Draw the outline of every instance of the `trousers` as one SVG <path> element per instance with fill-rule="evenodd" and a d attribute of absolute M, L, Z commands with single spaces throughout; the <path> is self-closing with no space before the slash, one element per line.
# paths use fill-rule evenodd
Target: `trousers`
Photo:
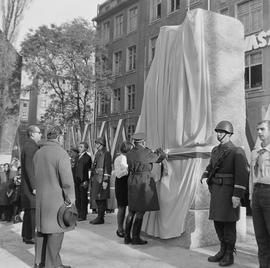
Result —
<path fill-rule="evenodd" d="M 255 184 L 253 192 L 252 201 L 252 212 L 255 235 L 258 247 L 258 256 L 260 268 L 270 268 L 270 186 L 261 184 Z"/>
<path fill-rule="evenodd" d="M 236 241 L 236 222 L 224 222 L 214 221 L 214 224 L 216 232 L 221 243 L 222 242 L 232 245 L 234 248 Z"/>
<path fill-rule="evenodd" d="M 60 255 L 60 251 L 61 249 L 64 236 L 64 233 L 59 233 L 45 234 L 38 232 L 37 233 L 37 238 L 41 242 L 36 245 L 36 253 L 34 254 L 40 254 L 40 256 L 36 256 L 35 260 L 41 257 L 41 262 L 40 260 L 41 265 L 45 268 L 53 268 L 58 267 L 62 265 L 62 261 Z"/>

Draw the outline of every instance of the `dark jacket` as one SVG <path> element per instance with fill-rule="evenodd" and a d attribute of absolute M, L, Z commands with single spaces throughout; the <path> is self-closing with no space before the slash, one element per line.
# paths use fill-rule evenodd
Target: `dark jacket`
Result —
<path fill-rule="evenodd" d="M 102 200 L 110 198 L 110 177 L 112 168 L 112 164 L 111 155 L 104 147 L 102 150 L 97 151 L 93 164 L 91 172 L 91 198 L 95 200 Z M 108 183 L 108 187 L 104 190 L 102 186 L 103 181 Z"/>
<path fill-rule="evenodd" d="M 136 145 L 132 150 L 127 153 L 127 160 L 130 173 L 128 180 L 128 199 L 129 209 L 133 211 L 154 211 L 159 210 L 159 205 L 156 187 L 156 183 L 151 175 L 151 172 L 153 164 L 151 163 L 156 163 L 160 162 L 165 158 L 165 154 L 162 152 L 159 153 L 153 152 L 151 150 L 140 145 Z"/>
<path fill-rule="evenodd" d="M 77 158 L 77 161 L 75 165 L 76 167 L 75 183 L 77 184 L 81 184 L 85 182 L 89 183 L 89 170 L 91 169 L 92 163 L 91 157 L 85 152 L 81 157 Z"/>
<path fill-rule="evenodd" d="M 209 219 L 217 221 L 226 222 L 233 222 L 239 220 L 239 214 L 240 208 L 232 208 L 232 196 L 243 198 L 248 186 L 248 164 L 245 153 L 243 149 L 234 145 L 230 140 L 228 143 L 214 147 L 212 151 L 211 156 L 210 162 L 206 169 L 210 174 L 215 166 L 219 158 L 225 153 L 225 157 L 222 157 L 222 161 L 218 166 L 215 176 L 211 179 L 210 184 L 210 190 L 211 194 Z"/>
<path fill-rule="evenodd" d="M 22 177 L 21 190 L 21 194 L 22 208 L 26 209 L 35 208 L 35 203 L 36 199 L 32 192 L 33 192 L 33 189 L 36 189 L 36 181 L 34 176 L 33 163 L 33 158 L 36 152 L 39 148 L 37 144 L 33 139 L 29 138 L 25 143 L 23 146 L 21 154 L 21 167 Z"/>

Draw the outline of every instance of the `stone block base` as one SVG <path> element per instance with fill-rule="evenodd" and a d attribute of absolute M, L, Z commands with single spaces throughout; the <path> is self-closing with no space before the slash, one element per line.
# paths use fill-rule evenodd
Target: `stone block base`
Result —
<path fill-rule="evenodd" d="M 214 223 L 208 219 L 209 213 L 209 209 L 203 210 L 189 210 L 186 220 L 186 231 L 180 236 L 175 238 L 167 239 L 159 239 L 164 243 L 174 246 L 178 246 L 191 249 L 192 248 L 206 247 L 211 245 L 220 244 L 214 228 Z M 240 219 L 237 223 L 237 241 L 241 242 L 246 240 L 246 209 L 241 207 L 241 215 Z"/>

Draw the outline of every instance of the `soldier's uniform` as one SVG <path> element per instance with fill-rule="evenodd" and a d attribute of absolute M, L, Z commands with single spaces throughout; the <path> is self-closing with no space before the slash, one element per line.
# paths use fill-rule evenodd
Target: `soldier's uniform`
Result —
<path fill-rule="evenodd" d="M 105 146 L 106 144 L 104 138 L 98 138 L 95 143 L 103 145 L 102 149 L 97 151 L 92 167 L 91 172 L 91 198 L 95 200 L 97 205 L 98 211 L 98 217 L 89 223 L 96 224 L 100 224 L 104 223 L 104 218 L 106 207 L 106 203 L 108 198 L 110 198 L 110 179 L 112 167 L 111 154 L 107 151 Z M 102 185 L 104 181 L 108 184 L 105 190 Z"/>
<path fill-rule="evenodd" d="M 137 133 L 133 135 L 135 147 L 126 154 L 127 158 L 128 166 L 130 173 L 128 180 L 128 198 L 129 214 L 126 220 L 125 237 L 125 243 L 141 244 L 145 244 L 147 242 L 140 239 L 140 234 L 144 212 L 146 211 L 154 211 L 159 210 L 159 205 L 155 181 L 151 175 L 153 163 L 158 163 L 162 161 L 165 157 L 165 155 L 161 149 L 158 149 L 154 152 L 147 148 L 139 144 L 139 142 L 145 139 L 144 133 Z M 130 236 L 130 231 L 132 224 L 132 222 L 135 212 L 136 214 L 133 226 L 132 242 Z"/>
<path fill-rule="evenodd" d="M 232 197 L 243 198 L 248 184 L 248 175 L 247 160 L 243 149 L 234 145 L 231 141 L 229 141 L 223 144 L 221 143 L 212 150 L 210 162 L 204 173 L 205 177 L 209 177 L 208 182 L 209 188 L 211 195 L 209 217 L 210 220 L 214 220 L 215 229 L 221 244 L 221 249 L 216 255 L 208 258 L 209 262 L 220 262 L 220 266 L 227 266 L 233 263 L 233 253 L 236 241 L 236 223 L 239 219 L 240 210 L 240 206 L 233 208 Z M 230 122 L 226 121 L 221 121 L 216 127 L 215 131 L 230 135 L 233 134 L 233 128 Z"/>

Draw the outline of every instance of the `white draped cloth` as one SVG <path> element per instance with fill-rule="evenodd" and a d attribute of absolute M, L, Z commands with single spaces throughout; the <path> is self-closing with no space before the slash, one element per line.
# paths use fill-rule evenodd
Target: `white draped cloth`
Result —
<path fill-rule="evenodd" d="M 145 83 L 143 103 L 140 117 L 137 126 L 136 132 L 145 132 L 147 136 L 147 146 L 154 149 L 161 146 L 172 157 L 164 163 L 168 174 L 163 174 L 161 179 L 158 174 L 158 167 L 155 167 L 156 178 L 160 204 L 160 211 L 147 213 L 144 218 L 143 229 L 148 234 L 162 238 L 170 238 L 180 236 L 185 230 L 185 219 L 196 194 L 196 190 L 201 173 L 202 158 L 198 157 L 198 153 L 209 153 L 216 141 L 213 129 L 217 122 L 221 120 L 229 120 L 237 126 L 237 140 L 246 143 L 244 131 L 245 125 L 245 102 L 243 82 L 244 58 L 244 36 L 242 24 L 235 19 L 200 9 L 189 11 L 182 25 L 162 27 L 156 44 L 155 55 Z M 229 66 L 234 70 L 229 80 L 224 81 L 220 74 Z M 233 101 L 220 111 L 218 104 L 219 95 L 225 103 Z M 224 57 L 223 68 L 218 62 Z M 239 114 L 239 118 L 232 118 L 235 112 Z M 224 49 L 216 49 L 217 45 L 223 45 Z M 233 27 L 234 31 L 228 36 L 228 32 Z M 233 85 L 229 85 L 233 80 L 237 81 Z M 225 96 L 223 90 L 227 90 Z M 213 50 L 208 48 L 212 46 Z"/>

